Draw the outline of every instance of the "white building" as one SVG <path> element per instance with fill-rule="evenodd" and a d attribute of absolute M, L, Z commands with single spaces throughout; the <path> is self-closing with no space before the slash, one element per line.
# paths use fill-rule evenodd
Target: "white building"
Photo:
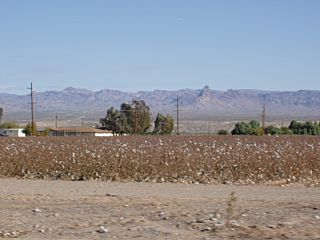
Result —
<path fill-rule="evenodd" d="M 0 135 L 4 136 L 13 137 L 25 137 L 25 134 L 21 131 L 23 131 L 23 128 L 15 128 L 11 129 L 0 129 Z"/>
<path fill-rule="evenodd" d="M 87 136 L 106 137 L 113 136 L 112 132 L 107 130 L 102 130 L 93 128 L 85 127 L 70 127 L 68 128 L 59 128 L 51 129 L 49 135 L 52 136 Z"/>

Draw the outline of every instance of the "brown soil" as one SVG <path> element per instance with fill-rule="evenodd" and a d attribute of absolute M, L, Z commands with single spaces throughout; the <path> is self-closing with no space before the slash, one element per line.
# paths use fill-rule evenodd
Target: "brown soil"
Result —
<path fill-rule="evenodd" d="M 217 185 L 195 185 L 177 184 L 101 182 L 94 181 L 80 182 L 32 180 L 0 179 L 0 238 L 37 239 L 166 239 L 313 239 L 320 239 L 320 188 L 304 187 L 295 185 L 282 187 L 257 185 L 247 186 Z"/>

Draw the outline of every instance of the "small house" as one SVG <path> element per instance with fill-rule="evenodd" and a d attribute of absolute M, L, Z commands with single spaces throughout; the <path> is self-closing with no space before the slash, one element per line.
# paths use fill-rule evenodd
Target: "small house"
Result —
<path fill-rule="evenodd" d="M 67 127 L 63 128 L 55 128 L 50 130 L 49 135 L 52 136 L 83 136 L 88 137 L 92 136 L 99 137 L 106 137 L 113 136 L 112 132 L 108 130 L 94 129 L 96 128 L 86 127 Z"/>

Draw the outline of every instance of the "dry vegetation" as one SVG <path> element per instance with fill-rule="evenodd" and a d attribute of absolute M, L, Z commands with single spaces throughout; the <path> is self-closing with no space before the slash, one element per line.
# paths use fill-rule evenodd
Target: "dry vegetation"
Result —
<path fill-rule="evenodd" d="M 0 145 L 1 152 L 0 159 L 0 176 L 5 177 L 38 178 L 50 179 L 83 180 L 93 179 L 100 180 L 142 181 L 201 183 L 240 183 L 245 184 L 262 183 L 283 184 L 295 182 L 313 186 L 320 186 L 320 137 L 302 137 L 298 136 L 276 137 L 194 136 L 170 136 L 166 137 L 148 136 L 127 136 L 129 137 L 95 138 L 79 138 L 39 137 L 19 139 L 15 138 L 0 138 Z"/>

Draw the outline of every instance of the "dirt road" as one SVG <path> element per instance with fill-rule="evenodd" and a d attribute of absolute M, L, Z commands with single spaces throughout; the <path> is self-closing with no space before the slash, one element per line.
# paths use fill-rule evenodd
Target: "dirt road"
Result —
<path fill-rule="evenodd" d="M 185 239 L 320 239 L 320 188 L 311 188 L 296 186 L 246 186 L 163 184 L 149 183 L 87 182 L 0 179 L 0 238 L 39 239 Z"/>

